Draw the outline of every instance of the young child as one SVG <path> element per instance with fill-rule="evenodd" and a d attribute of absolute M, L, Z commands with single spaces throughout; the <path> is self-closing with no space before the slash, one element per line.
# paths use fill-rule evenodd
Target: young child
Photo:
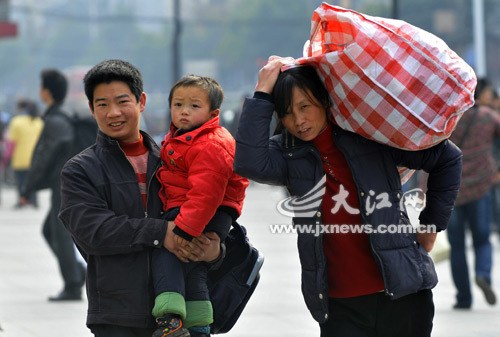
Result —
<path fill-rule="evenodd" d="M 219 125 L 219 112 L 223 97 L 223 90 L 215 80 L 202 76 L 188 75 L 179 80 L 170 91 L 169 100 L 172 121 L 170 131 L 162 142 L 161 157 L 164 164 L 158 171 L 157 176 L 162 185 L 159 197 L 163 200 L 166 219 L 175 223 L 173 231 L 176 235 L 175 240 L 178 247 L 185 247 L 192 240 L 202 236 L 204 232 L 215 232 L 223 243 L 233 221 L 240 216 L 248 180 L 233 172 L 233 163 L 235 151 L 235 141 L 228 131 Z M 153 273 L 156 299 L 153 314 L 157 318 L 158 328 L 153 336 L 187 336 L 185 327 L 189 327 L 191 336 L 208 336 L 210 331 L 209 325 L 214 320 L 206 282 L 209 264 L 192 262 L 183 265 L 179 258 L 165 249 L 160 249 L 153 254 Z"/>

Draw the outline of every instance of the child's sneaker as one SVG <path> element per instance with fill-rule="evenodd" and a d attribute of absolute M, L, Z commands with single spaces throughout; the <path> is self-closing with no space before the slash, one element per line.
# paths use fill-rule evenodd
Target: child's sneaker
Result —
<path fill-rule="evenodd" d="M 158 327 L 153 334 L 152 337 L 190 337 L 189 331 L 183 326 L 182 321 L 178 315 L 167 314 L 167 315 L 157 318 L 156 320 Z"/>

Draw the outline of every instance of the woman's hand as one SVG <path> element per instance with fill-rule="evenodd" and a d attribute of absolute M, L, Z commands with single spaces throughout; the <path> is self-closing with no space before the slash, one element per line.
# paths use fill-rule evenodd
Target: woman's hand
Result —
<path fill-rule="evenodd" d="M 258 82 L 255 88 L 255 91 L 259 91 L 271 94 L 277 79 L 281 71 L 281 67 L 288 64 L 293 63 L 294 59 L 290 57 L 285 58 L 277 56 L 270 56 L 268 62 L 264 67 L 260 69 L 258 77 Z"/>
<path fill-rule="evenodd" d="M 437 233 L 433 232 L 425 233 L 417 232 L 417 240 L 422 247 L 429 253 L 432 249 L 435 243 L 437 237 Z"/>

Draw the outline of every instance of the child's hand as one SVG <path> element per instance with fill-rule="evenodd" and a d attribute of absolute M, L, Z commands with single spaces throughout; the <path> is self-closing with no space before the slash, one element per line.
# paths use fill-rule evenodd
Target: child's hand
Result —
<path fill-rule="evenodd" d="M 255 91 L 259 91 L 271 94 L 277 79 L 281 71 L 281 67 L 292 62 L 293 62 L 293 58 L 289 57 L 285 58 L 277 56 L 271 56 L 268 63 L 264 67 L 260 69 L 258 77 L 258 82 L 255 88 Z"/>

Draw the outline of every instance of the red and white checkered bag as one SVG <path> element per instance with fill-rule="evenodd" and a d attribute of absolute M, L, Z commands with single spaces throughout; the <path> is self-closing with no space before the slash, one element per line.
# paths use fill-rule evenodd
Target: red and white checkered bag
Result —
<path fill-rule="evenodd" d="M 304 48 L 304 57 L 296 60 L 297 64 L 314 65 L 335 103 L 331 112 L 336 123 L 342 128 L 387 145 L 408 150 L 418 150 L 430 147 L 449 137 L 463 113 L 474 104 L 473 96 L 477 80 L 472 68 L 436 36 L 403 21 L 369 16 L 353 11 L 324 3 L 313 13 L 310 41 Z"/>

